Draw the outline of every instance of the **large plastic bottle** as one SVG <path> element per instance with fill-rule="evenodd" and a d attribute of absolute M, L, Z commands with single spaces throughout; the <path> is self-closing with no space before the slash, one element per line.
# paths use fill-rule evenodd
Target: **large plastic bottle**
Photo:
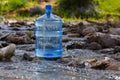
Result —
<path fill-rule="evenodd" d="M 52 6 L 50 5 L 46 5 L 46 13 L 43 15 L 37 18 L 35 22 L 35 36 L 36 40 L 35 42 L 36 46 L 35 50 L 36 56 L 46 58 L 58 58 L 62 56 L 62 23 L 63 25 L 61 18 L 53 14 L 52 13 Z"/>

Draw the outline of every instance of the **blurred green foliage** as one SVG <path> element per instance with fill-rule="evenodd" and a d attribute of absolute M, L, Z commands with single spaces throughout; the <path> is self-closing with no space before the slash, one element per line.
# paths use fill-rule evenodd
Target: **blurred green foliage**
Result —
<path fill-rule="evenodd" d="M 0 11 L 2 12 L 14 10 L 18 8 L 19 8 L 27 6 L 27 1 L 25 0 L 1 0 L 0 3 Z"/>
<path fill-rule="evenodd" d="M 100 12 L 99 10 L 100 14 L 105 15 L 107 14 L 120 15 L 120 0 L 94 0 L 98 5 L 95 7 L 100 10 Z"/>
<path fill-rule="evenodd" d="M 83 18 L 88 18 L 92 17 L 97 18 L 103 17 L 109 14 L 112 15 L 116 15 L 120 16 L 120 0 L 68 0 L 70 1 L 66 0 L 58 0 L 58 5 L 54 10 L 54 12 L 62 17 L 75 17 L 80 18 L 78 17 Z"/>
<path fill-rule="evenodd" d="M 48 1 L 55 2 L 55 3 L 56 6 L 53 8 L 53 12 L 59 16 L 63 17 L 64 18 L 99 18 L 103 17 L 102 18 L 109 14 L 113 15 L 117 15 L 120 16 L 120 0 L 50 0 Z M 31 12 L 33 16 L 39 15 L 38 14 L 43 14 L 44 12 L 45 11 L 41 8 L 39 8 L 35 7 L 37 6 L 39 7 L 40 3 L 40 1 L 45 1 L 43 0 L 0 0 L 0 15 L 5 15 L 11 13 L 10 15 L 13 14 L 17 14 L 19 16 L 25 16 L 23 17 L 27 16 L 27 17 L 31 16 Z M 35 13 L 37 12 L 37 14 Z"/>
<path fill-rule="evenodd" d="M 94 16 L 96 13 L 95 9 L 94 0 L 68 0 L 70 1 L 66 0 L 58 0 L 58 4 L 56 8 L 54 10 L 55 13 L 63 17 L 82 17 L 80 18 L 85 17 L 87 18 L 89 16 Z"/>

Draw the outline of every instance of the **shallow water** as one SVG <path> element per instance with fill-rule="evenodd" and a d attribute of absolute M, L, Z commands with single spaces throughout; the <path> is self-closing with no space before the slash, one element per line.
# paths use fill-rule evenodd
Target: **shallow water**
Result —
<path fill-rule="evenodd" d="M 33 49 L 34 47 L 34 44 L 19 44 L 21 45 L 17 45 L 17 49 L 16 50 L 15 55 L 12 62 L 0 62 L 0 80 L 120 80 L 120 72 L 114 71 L 99 70 L 95 70 L 88 68 L 79 68 L 67 66 L 60 63 L 58 63 L 58 61 L 40 60 L 41 63 L 34 63 L 36 62 L 22 60 L 22 55 L 27 52 L 27 53 L 31 53 L 34 54 L 34 49 L 32 51 L 26 50 L 32 47 Z M 107 56 L 109 56 L 110 55 L 102 54 L 98 54 L 96 50 L 96 52 L 91 50 L 83 49 L 76 49 L 66 50 L 65 47 L 67 45 L 71 43 L 72 42 L 67 42 L 69 43 L 63 43 L 64 52 L 63 53 L 63 57 L 72 55 L 78 57 L 82 60 L 84 61 L 84 60 L 92 58 L 102 59 Z M 3 35 L 5 33 L 14 32 L 12 33 L 17 32 L 17 31 L 10 29 L 11 27 L 8 28 L 6 25 L 2 24 L 1 25 L 0 25 L 2 28 L 0 31 L 0 35 Z M 72 38 L 72 41 L 76 41 L 78 40 L 82 41 L 85 39 L 81 38 Z M 30 28 L 24 26 L 26 31 Z M 66 37 L 65 35 L 64 37 Z"/>

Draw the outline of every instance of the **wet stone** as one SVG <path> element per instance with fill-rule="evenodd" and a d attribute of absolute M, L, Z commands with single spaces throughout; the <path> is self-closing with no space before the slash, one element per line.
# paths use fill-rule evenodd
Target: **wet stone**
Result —
<path fill-rule="evenodd" d="M 15 27 L 13 28 L 12 29 L 12 30 L 19 31 L 20 31 L 20 29 L 16 27 Z"/>
<path fill-rule="evenodd" d="M 101 53 L 113 54 L 114 53 L 114 49 L 112 48 L 108 48 L 100 50 Z"/>
<path fill-rule="evenodd" d="M 12 21 L 9 20 L 7 23 L 9 27 L 20 27 L 26 25 L 26 22 L 24 21 L 14 21 L 10 20 Z"/>
<path fill-rule="evenodd" d="M 57 61 L 57 62 L 62 63 L 67 63 L 71 60 L 67 58 L 63 58 L 58 60 Z"/>
<path fill-rule="evenodd" d="M 84 37 L 88 38 L 87 39 L 87 43 L 96 42 L 97 42 L 97 34 L 93 33 L 91 34 L 90 34 Z"/>
<path fill-rule="evenodd" d="M 86 60 L 87 62 L 91 64 L 98 61 L 96 60 L 98 59 L 93 58 L 91 59 Z"/>
<path fill-rule="evenodd" d="M 67 58 L 62 58 L 58 60 L 58 62 L 67 66 L 79 68 L 85 68 L 85 66 L 84 62 L 83 62 L 78 58 L 74 57 L 71 57 Z"/>
<path fill-rule="evenodd" d="M 0 42 L 0 48 L 1 48 L 5 47 L 9 45 L 7 42 Z"/>
<path fill-rule="evenodd" d="M 69 37 L 80 37 L 80 34 L 76 33 L 71 33 L 70 35 L 70 33 L 66 35 Z"/>
<path fill-rule="evenodd" d="M 78 61 L 71 61 L 66 65 L 68 66 L 80 68 L 85 68 L 85 66 L 84 62 Z"/>
<path fill-rule="evenodd" d="M 88 27 L 84 29 L 83 28 L 82 34 L 85 35 L 89 34 L 97 32 L 95 31 L 97 30 L 93 27 Z"/>
<path fill-rule="evenodd" d="M 36 56 L 30 53 L 24 53 L 23 58 L 23 60 L 32 61 L 35 57 Z"/>
<path fill-rule="evenodd" d="M 36 49 L 34 48 L 36 47 L 32 46 L 28 48 L 26 48 L 26 51 L 34 51 Z"/>
<path fill-rule="evenodd" d="M 114 53 L 120 52 L 120 46 L 115 46 L 114 49 Z"/>
<path fill-rule="evenodd" d="M 105 69 L 109 66 L 109 63 L 104 61 L 98 61 L 95 63 L 91 64 L 91 68 L 96 69 L 104 70 Z"/>
<path fill-rule="evenodd" d="M 95 50 L 103 49 L 102 48 L 102 46 L 96 42 L 91 42 L 93 43 L 88 44 L 88 49 Z"/>
<path fill-rule="evenodd" d="M 120 53 L 117 53 L 111 57 L 114 58 L 116 60 L 120 61 Z"/>
<path fill-rule="evenodd" d="M 34 25 L 34 21 L 27 21 L 26 24 L 29 25 Z"/>
<path fill-rule="evenodd" d="M 0 60 L 12 61 L 11 60 L 11 58 L 14 56 L 15 52 L 14 54 L 16 47 L 16 45 L 14 44 L 9 44 L 9 45 L 0 49 Z"/>
<path fill-rule="evenodd" d="M 73 42 L 73 43 L 69 45 L 68 44 L 66 48 L 69 49 L 80 49 L 84 47 L 84 43 L 83 43 L 79 41 L 75 41 L 77 42 Z"/>
<path fill-rule="evenodd" d="M 0 43 L 0 48 L 2 48 L 3 47 Z"/>
<path fill-rule="evenodd" d="M 40 58 L 35 56 L 32 61 L 32 62 L 40 64 L 41 63 L 41 59 Z"/>
<path fill-rule="evenodd" d="M 70 23 L 68 22 L 69 23 L 64 23 L 63 26 L 63 28 L 67 28 L 70 27 Z"/>
<path fill-rule="evenodd" d="M 5 41 L 17 44 L 24 44 L 22 43 L 26 44 L 29 43 L 33 43 L 33 41 L 26 33 L 25 35 L 13 34 L 12 33 L 8 35 L 2 40 L 6 40 Z"/>
<path fill-rule="evenodd" d="M 3 68 L 6 70 L 15 70 L 17 68 L 13 66 L 7 66 Z"/>
<path fill-rule="evenodd" d="M 67 42 L 71 40 L 70 38 L 64 38 L 63 37 L 62 42 Z"/>
<path fill-rule="evenodd" d="M 107 70 L 120 71 L 120 63 L 112 63 L 105 69 Z"/>

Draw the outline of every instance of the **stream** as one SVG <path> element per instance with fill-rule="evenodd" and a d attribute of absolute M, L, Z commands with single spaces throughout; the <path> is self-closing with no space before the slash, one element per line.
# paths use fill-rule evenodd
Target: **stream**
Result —
<path fill-rule="evenodd" d="M 58 62 L 58 60 L 52 60 L 54 61 L 48 60 L 40 59 L 40 63 L 31 61 L 23 60 L 22 57 L 24 53 L 29 53 L 34 54 L 34 50 L 35 44 L 33 43 L 31 44 L 17 44 L 16 47 L 15 56 L 13 56 L 12 61 L 9 62 L 3 61 L 0 62 L 0 80 L 120 80 L 120 72 L 118 71 L 102 70 L 98 70 L 92 69 L 88 67 L 82 68 L 77 67 L 67 66 L 63 64 Z M 72 36 L 71 41 L 64 43 L 63 44 L 63 57 L 71 56 L 71 55 L 75 56 L 79 58 L 83 61 L 87 59 L 94 58 L 101 59 L 105 57 L 109 57 L 111 55 L 107 54 L 99 54 L 99 51 L 95 51 L 86 49 L 66 49 L 66 45 L 68 45 L 72 43 L 74 41 L 79 41 L 84 42 L 84 38 L 80 37 L 81 38 L 73 38 Z M 26 32 L 30 30 L 33 30 L 34 26 L 28 27 L 29 26 L 15 27 L 9 27 L 5 24 L 4 23 L 0 23 L 0 36 L 11 33 L 22 32 Z M 2 43 L 6 43 L 6 41 L 0 41 Z M 63 35 L 63 38 L 68 37 L 65 35 Z M 115 62 L 114 59 L 113 61 Z"/>

